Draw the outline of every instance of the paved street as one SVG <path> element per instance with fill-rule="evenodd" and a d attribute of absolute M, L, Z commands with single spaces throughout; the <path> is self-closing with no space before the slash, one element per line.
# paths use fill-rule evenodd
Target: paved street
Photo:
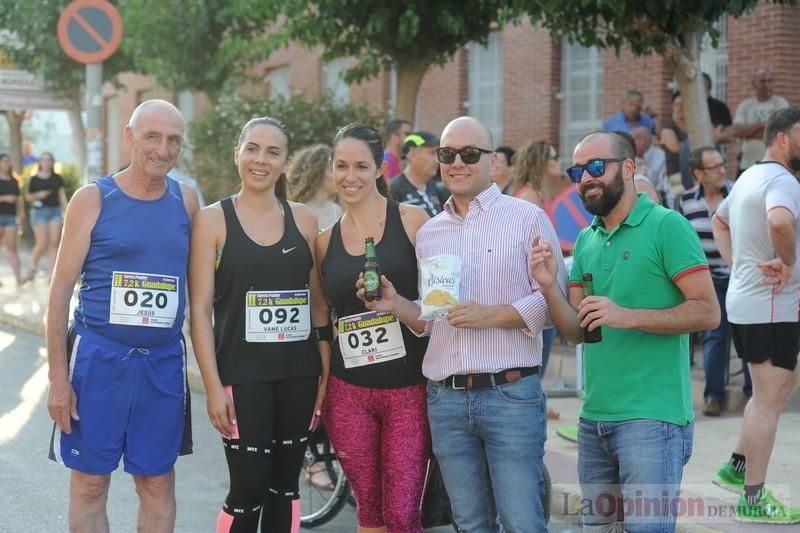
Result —
<path fill-rule="evenodd" d="M 0 487 L 0 517 L 0 533 L 50 533 L 66 531 L 66 508 L 69 471 L 47 459 L 47 452 L 52 426 L 46 408 L 47 370 L 43 340 L 40 336 L 0 325 Z M 194 455 L 179 460 L 177 467 L 178 514 L 176 531 L 190 533 L 213 531 L 219 506 L 226 493 L 227 476 L 222 449 L 217 435 L 205 416 L 205 396 L 194 391 L 193 400 Z M 137 503 L 131 478 L 120 471 L 113 475 L 109 504 L 109 515 L 112 531 L 135 531 Z M 353 508 L 345 507 L 336 520 L 317 529 L 325 533 L 352 533 L 356 526 Z M 571 531 L 576 529 L 566 524 L 554 526 L 553 531 Z M 429 532 L 443 533 L 453 530 L 442 526 Z"/>

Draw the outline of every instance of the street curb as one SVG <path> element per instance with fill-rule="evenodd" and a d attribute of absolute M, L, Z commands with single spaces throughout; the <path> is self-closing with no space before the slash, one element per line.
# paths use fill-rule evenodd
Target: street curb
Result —
<path fill-rule="evenodd" d="M 45 328 L 44 324 L 35 324 L 10 314 L 0 311 L 0 323 L 43 337 L 45 336 Z"/>
<path fill-rule="evenodd" d="M 35 324 L 10 314 L 0 311 L 0 324 L 1 324 L 45 338 L 45 328 L 44 324 Z M 199 369 L 187 364 L 187 376 L 189 387 L 194 393 L 205 393 L 205 389 Z"/>

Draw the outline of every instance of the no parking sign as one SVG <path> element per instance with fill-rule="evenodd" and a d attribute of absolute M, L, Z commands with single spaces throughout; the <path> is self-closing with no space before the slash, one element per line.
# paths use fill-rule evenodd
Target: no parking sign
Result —
<path fill-rule="evenodd" d="M 86 64 L 100 63 L 109 58 L 119 47 L 123 35 L 121 18 L 116 8 L 105 0 L 76 0 L 69 4 L 62 13 L 58 22 L 58 37 L 60 45 L 67 55 L 78 62 Z"/>

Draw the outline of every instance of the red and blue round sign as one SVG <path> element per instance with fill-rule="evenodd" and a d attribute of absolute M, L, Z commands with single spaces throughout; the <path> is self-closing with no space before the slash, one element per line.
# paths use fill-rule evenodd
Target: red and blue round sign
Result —
<path fill-rule="evenodd" d="M 58 39 L 61 46 L 67 55 L 78 62 L 86 64 L 99 63 L 109 58 L 119 47 L 123 35 L 121 18 L 115 6 L 105 0 L 77 0 L 70 3 L 63 11 L 58 22 Z"/>

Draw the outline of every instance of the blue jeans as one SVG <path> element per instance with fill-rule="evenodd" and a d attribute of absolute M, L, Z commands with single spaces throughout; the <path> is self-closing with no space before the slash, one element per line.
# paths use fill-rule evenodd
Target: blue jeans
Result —
<path fill-rule="evenodd" d="M 544 377 L 549 360 L 549 356 L 557 329 L 554 326 L 553 328 L 542 329 L 542 337 L 543 341 L 542 346 L 542 361 L 540 369 L 540 377 Z"/>
<path fill-rule="evenodd" d="M 61 222 L 63 219 L 61 207 L 39 207 L 31 209 L 31 224 L 33 225 L 46 224 L 52 221 L 56 221 Z"/>
<path fill-rule="evenodd" d="M 693 422 L 682 426 L 662 421 L 641 419 L 617 422 L 597 422 L 581 419 L 579 425 L 578 441 L 579 449 L 578 471 L 582 495 L 581 509 L 584 531 L 613 531 L 614 526 L 624 522 L 624 531 L 632 533 L 672 533 L 675 528 L 677 508 L 669 504 L 676 501 L 682 478 L 683 468 L 692 454 Z"/>
<path fill-rule="evenodd" d="M 731 329 L 727 319 L 725 300 L 729 281 L 728 278 L 712 278 L 717 298 L 720 306 L 721 316 L 720 324 L 716 329 L 707 331 L 703 338 L 703 359 L 705 378 L 706 382 L 704 392 L 704 398 L 709 399 L 724 400 L 726 389 L 726 377 L 729 366 L 731 335 Z M 746 364 L 744 364 L 744 381 L 743 391 L 749 398 L 752 390 L 751 378 Z"/>
<path fill-rule="evenodd" d="M 16 215 L 0 214 L 0 228 L 10 227 L 14 227 L 18 225 L 18 221 Z"/>
<path fill-rule="evenodd" d="M 454 520 L 460 531 L 472 533 L 490 533 L 496 530 L 495 519 L 497 515 L 506 533 L 547 532 L 541 500 L 544 445 L 546 438 L 546 403 L 538 375 L 532 375 L 501 386 L 474 389 L 470 391 L 449 389 L 438 382 L 429 381 L 427 387 L 428 411 L 434 452 L 440 465 L 444 482 L 451 501 Z"/>

